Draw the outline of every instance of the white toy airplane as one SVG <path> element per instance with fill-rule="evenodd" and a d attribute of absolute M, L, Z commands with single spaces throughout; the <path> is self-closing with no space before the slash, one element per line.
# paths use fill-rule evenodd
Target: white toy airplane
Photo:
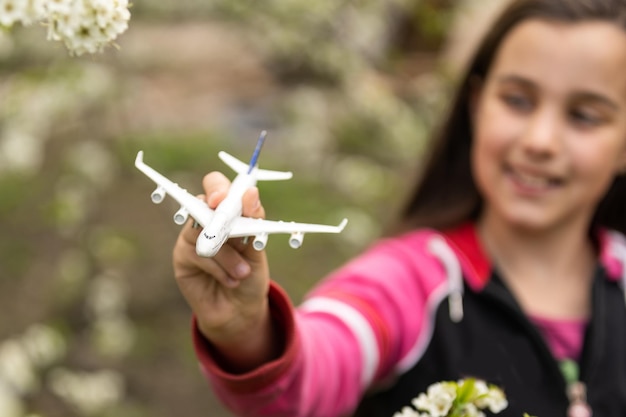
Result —
<path fill-rule="evenodd" d="M 169 180 L 143 162 L 143 151 L 139 151 L 134 165 L 158 185 L 151 195 L 152 201 L 156 204 L 161 203 L 167 193 L 182 206 L 174 215 L 174 223 L 181 225 L 185 223 L 189 215 L 203 228 L 196 242 L 196 253 L 204 257 L 213 257 L 225 242 L 229 238 L 254 236 L 253 246 L 257 251 L 265 248 L 269 234 L 280 233 L 290 234 L 289 244 L 293 249 L 301 246 L 305 233 L 340 233 L 348 222 L 345 218 L 338 226 L 334 226 L 256 219 L 242 216 L 242 196 L 246 190 L 256 185 L 257 180 L 286 180 L 292 178 L 292 173 L 258 169 L 257 160 L 267 133 L 262 131 L 249 165 L 244 163 L 225 152 L 219 152 L 218 156 L 238 174 L 233 181 L 226 197 L 213 211 L 206 203 Z"/>

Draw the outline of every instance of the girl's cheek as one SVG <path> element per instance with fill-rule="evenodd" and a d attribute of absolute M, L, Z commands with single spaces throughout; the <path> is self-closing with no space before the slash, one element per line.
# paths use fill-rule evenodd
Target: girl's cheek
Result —
<path fill-rule="evenodd" d="M 475 116 L 475 135 L 483 142 L 495 142 L 505 140 L 512 130 L 517 128 L 519 121 L 513 118 L 493 99 L 486 99 L 481 105 Z"/>
<path fill-rule="evenodd" d="M 481 125 L 476 129 L 475 134 L 476 151 L 479 153 L 482 158 L 492 158 L 496 156 L 506 148 L 508 142 L 509 134 L 504 127 L 499 123 L 487 123 Z"/>

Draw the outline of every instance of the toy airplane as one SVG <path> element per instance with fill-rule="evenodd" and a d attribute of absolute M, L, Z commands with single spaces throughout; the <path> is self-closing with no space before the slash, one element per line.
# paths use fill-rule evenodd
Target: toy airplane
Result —
<path fill-rule="evenodd" d="M 167 193 L 182 206 L 174 215 L 174 222 L 180 225 L 184 224 L 190 215 L 203 229 L 196 240 L 196 251 L 199 256 L 214 257 L 228 238 L 254 236 L 253 246 L 257 251 L 265 248 L 269 234 L 281 233 L 290 234 L 289 244 L 293 249 L 301 246 L 305 233 L 340 233 L 348 222 L 346 218 L 337 226 L 322 225 L 257 219 L 242 216 L 242 197 L 245 191 L 255 185 L 257 181 L 286 180 L 292 178 L 292 173 L 266 170 L 258 168 L 257 160 L 266 136 L 266 131 L 262 131 L 249 164 L 244 163 L 225 152 L 219 152 L 218 156 L 239 175 L 234 179 L 225 199 L 213 210 L 204 202 L 161 175 L 143 162 L 143 151 L 139 151 L 134 165 L 156 183 L 157 187 L 150 196 L 155 204 L 161 203 Z"/>

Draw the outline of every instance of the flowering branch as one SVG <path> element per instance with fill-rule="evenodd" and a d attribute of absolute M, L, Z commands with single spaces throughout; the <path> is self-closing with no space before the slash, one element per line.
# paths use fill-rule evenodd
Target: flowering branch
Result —
<path fill-rule="evenodd" d="M 457 382 L 449 381 L 439 382 L 429 386 L 426 393 L 422 393 L 412 401 L 413 408 L 406 406 L 400 412 L 396 412 L 393 417 L 481 417 L 485 415 L 481 410 L 488 409 L 493 413 L 498 413 L 507 407 L 508 403 L 502 390 L 494 385 L 488 384 L 483 381 L 472 378 L 468 378 Z"/>
<path fill-rule="evenodd" d="M 35 22 L 40 22 L 47 26 L 48 30 L 47 39 L 64 43 L 71 55 L 101 52 L 105 46 L 113 43 L 115 39 L 127 29 L 130 16 L 128 0 L 0 0 L 0 27 L 10 28 L 17 23 L 27 26 Z"/>

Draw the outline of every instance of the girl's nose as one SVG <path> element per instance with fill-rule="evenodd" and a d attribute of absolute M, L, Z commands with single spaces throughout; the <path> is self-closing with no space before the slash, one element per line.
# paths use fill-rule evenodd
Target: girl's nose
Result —
<path fill-rule="evenodd" d="M 524 151 L 535 157 L 547 157 L 552 156 L 558 152 L 561 144 L 561 136 L 562 132 L 561 123 L 558 112 L 548 108 L 539 108 L 528 117 L 526 128 L 522 134 L 521 141 Z"/>

